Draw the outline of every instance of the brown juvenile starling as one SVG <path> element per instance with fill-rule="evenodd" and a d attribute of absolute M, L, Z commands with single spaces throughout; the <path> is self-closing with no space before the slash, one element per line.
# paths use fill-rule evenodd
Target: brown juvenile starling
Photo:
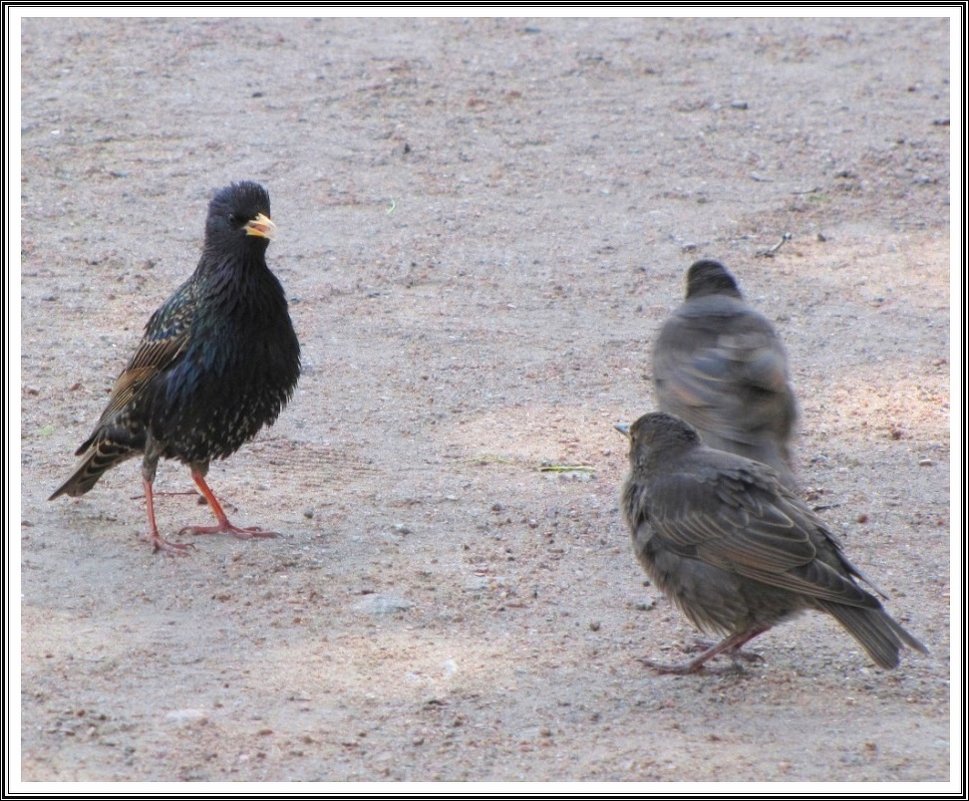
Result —
<path fill-rule="evenodd" d="M 796 418 L 796 405 L 789 381 L 786 354 L 770 321 L 746 304 L 732 275 L 717 261 L 704 260 L 693 263 L 686 275 L 686 300 L 663 325 L 653 351 L 653 377 L 659 409 L 682 418 L 697 429 L 706 445 L 760 461 L 775 468 L 788 488 L 795 488 L 788 445 Z"/>
<path fill-rule="evenodd" d="M 700 630 L 719 632 L 727 637 L 686 664 L 667 666 L 646 662 L 662 672 L 694 673 L 719 652 L 740 657 L 739 650 L 749 640 L 807 608 L 830 613 L 859 642 L 878 666 L 892 669 L 899 663 L 899 649 L 904 645 L 925 653 L 925 647 L 888 615 L 877 598 L 857 585 L 856 577 L 884 596 L 844 555 L 838 541 L 821 519 L 777 479 L 777 474 L 767 465 L 703 445 L 695 428 L 666 412 L 643 415 L 630 427 L 622 424 L 615 427 L 630 438 L 630 472 L 622 489 L 621 510 L 632 535 L 635 553 L 650 578 Z"/>
<path fill-rule="evenodd" d="M 204 478 L 211 460 L 228 457 L 266 425 L 271 425 L 293 393 L 300 373 L 300 351 L 282 286 L 266 265 L 265 252 L 276 228 L 270 217 L 270 198 L 263 187 L 253 182 L 238 182 L 219 191 L 209 205 L 202 256 L 194 273 L 150 318 L 138 349 L 116 381 L 106 407 L 91 435 L 75 453 L 83 458 L 73 475 L 51 495 L 51 500 L 63 494 L 78 496 L 89 491 L 106 470 L 137 454 L 143 454 L 142 472 L 148 517 L 147 542 L 171 554 L 184 554 L 188 546 L 161 538 L 155 521 L 152 486 L 159 458 L 176 459 L 189 466 L 193 480 L 216 516 L 217 526 L 183 528 L 181 533 L 229 533 L 244 539 L 276 536 L 275 532 L 236 527 L 228 519 Z"/>

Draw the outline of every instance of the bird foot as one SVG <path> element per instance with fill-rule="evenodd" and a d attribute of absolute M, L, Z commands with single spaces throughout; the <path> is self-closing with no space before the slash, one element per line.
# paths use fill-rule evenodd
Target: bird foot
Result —
<path fill-rule="evenodd" d="M 730 673 L 744 673 L 743 667 L 736 661 L 732 662 L 730 666 L 715 668 L 708 667 L 704 661 L 694 660 L 687 663 L 668 665 L 656 662 L 646 658 L 640 658 L 638 661 L 660 674 L 687 675 L 697 674 L 718 675 Z"/>
<path fill-rule="evenodd" d="M 659 673 L 663 674 L 686 675 L 700 672 L 704 669 L 702 663 L 698 664 L 694 662 L 685 663 L 670 665 L 662 664 L 646 658 L 638 658 L 641 663 Z"/>
<path fill-rule="evenodd" d="M 280 536 L 277 532 L 265 531 L 258 527 L 241 528 L 234 525 L 227 520 L 215 526 L 188 526 L 181 529 L 179 533 L 196 535 L 211 534 L 230 534 L 236 538 L 246 540 L 256 538 L 274 538 Z"/>
<path fill-rule="evenodd" d="M 738 649 L 738 650 L 728 652 L 728 656 L 736 662 L 738 660 L 749 663 L 761 663 L 764 661 L 764 657 L 757 653 L 744 651 Z"/>
<path fill-rule="evenodd" d="M 765 661 L 761 655 L 754 652 L 742 651 L 740 645 L 736 647 L 727 649 L 723 652 L 732 659 L 752 663 L 759 663 Z M 684 649 L 688 652 L 701 652 L 705 653 L 712 649 L 717 644 L 698 638 L 690 645 Z"/>
<path fill-rule="evenodd" d="M 180 556 L 188 556 L 190 551 L 196 547 L 191 543 L 177 543 L 169 541 L 161 537 L 157 532 L 150 532 L 146 535 L 139 538 L 143 541 L 149 542 L 153 547 L 153 552 L 162 551 L 166 555 L 171 557 Z"/>

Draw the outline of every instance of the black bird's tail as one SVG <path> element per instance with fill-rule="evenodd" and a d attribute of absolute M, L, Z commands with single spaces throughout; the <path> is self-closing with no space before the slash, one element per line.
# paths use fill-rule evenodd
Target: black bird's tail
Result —
<path fill-rule="evenodd" d="M 97 433 L 79 448 L 75 455 L 83 455 L 83 459 L 71 477 L 58 488 L 47 500 L 52 500 L 64 494 L 74 497 L 87 493 L 108 469 L 135 455 L 138 451 L 129 444 L 120 442 L 107 436 L 97 437 Z"/>
<path fill-rule="evenodd" d="M 895 668 L 899 662 L 899 651 L 904 645 L 927 654 L 927 648 L 899 624 L 882 607 L 872 608 L 858 607 L 841 604 L 820 602 L 821 608 L 833 615 L 839 622 L 864 648 L 875 663 L 881 667 L 888 669 Z"/>

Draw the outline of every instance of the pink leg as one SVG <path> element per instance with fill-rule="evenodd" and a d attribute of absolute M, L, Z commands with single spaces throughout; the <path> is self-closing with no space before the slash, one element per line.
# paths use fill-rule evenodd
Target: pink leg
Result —
<path fill-rule="evenodd" d="M 152 544 L 155 552 L 161 550 L 170 556 L 187 556 L 190 548 L 195 547 L 190 544 L 173 543 L 161 537 L 158 531 L 154 512 L 152 483 L 143 479 L 149 528 L 148 535 L 141 538 Z"/>
<path fill-rule="evenodd" d="M 277 532 L 265 531 L 257 527 L 241 528 L 234 525 L 229 521 L 217 499 L 205 481 L 201 473 L 193 470 L 192 477 L 200 491 L 208 503 L 218 522 L 217 526 L 188 526 L 182 529 L 179 533 L 206 534 L 228 533 L 240 539 L 263 538 L 271 538 L 279 536 Z"/>

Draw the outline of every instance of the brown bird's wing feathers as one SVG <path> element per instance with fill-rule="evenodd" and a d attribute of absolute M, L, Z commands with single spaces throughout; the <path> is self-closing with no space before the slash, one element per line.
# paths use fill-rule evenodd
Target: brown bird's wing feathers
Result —
<path fill-rule="evenodd" d="M 715 469 L 670 472 L 658 478 L 653 495 L 662 499 L 662 504 L 654 504 L 649 512 L 656 534 L 673 550 L 754 580 L 820 600 L 853 606 L 878 607 L 878 601 L 854 583 L 851 576 L 862 576 L 842 555 L 837 542 L 817 517 L 770 476 L 753 468 Z"/>
<path fill-rule="evenodd" d="M 144 336 L 137 350 L 116 381 L 107 405 L 90 437 L 74 453 L 83 459 L 71 476 L 50 497 L 50 501 L 63 494 L 78 496 L 88 492 L 109 468 L 140 452 L 145 444 L 139 439 L 142 426 L 130 419 L 151 380 L 160 373 L 173 367 L 185 351 L 190 340 L 192 304 L 188 302 L 194 290 L 190 282 L 182 286 L 170 300 L 154 313 L 147 323 Z"/>
<path fill-rule="evenodd" d="M 189 343 L 189 327 L 163 339 L 155 340 L 144 339 L 139 348 L 116 381 L 107 405 L 98 422 L 98 429 L 118 413 L 130 405 L 152 378 L 160 372 L 174 365 Z M 77 450 L 76 455 L 81 455 L 97 436 L 97 431 Z"/>

